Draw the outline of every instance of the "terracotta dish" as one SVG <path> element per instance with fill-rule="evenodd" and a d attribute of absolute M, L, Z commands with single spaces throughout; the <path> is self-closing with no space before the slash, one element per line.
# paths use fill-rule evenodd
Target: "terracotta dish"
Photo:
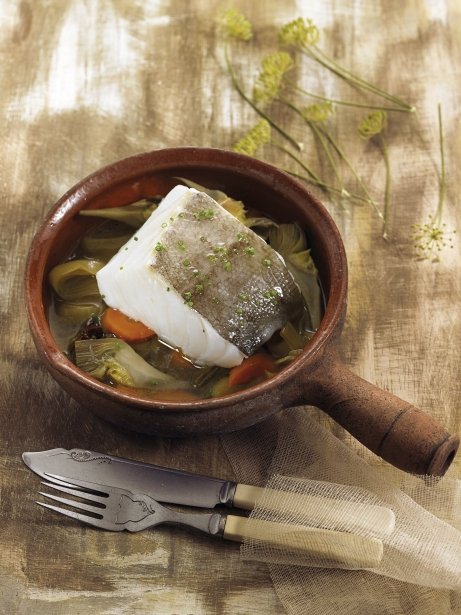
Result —
<path fill-rule="evenodd" d="M 31 246 L 26 269 L 26 299 L 31 332 L 40 357 L 57 382 L 82 405 L 101 417 L 127 429 L 163 436 L 186 436 L 233 431 L 252 425 L 285 408 L 303 404 L 314 405 L 324 410 L 366 446 L 392 464 L 410 473 L 444 475 L 458 448 L 459 438 L 450 434 L 431 417 L 399 398 L 374 386 L 350 372 L 338 358 L 337 347 L 345 316 L 347 300 L 347 265 L 344 248 L 336 226 L 320 202 L 300 183 L 268 164 L 230 152 L 215 149 L 177 148 L 156 151 L 132 157 L 103 168 L 76 185 L 59 200 L 38 231 Z M 104 384 L 78 369 L 59 349 L 51 333 L 47 317 L 47 309 L 50 301 L 47 276 L 50 269 L 68 256 L 90 222 L 77 214 L 81 209 L 120 206 L 147 196 L 164 194 L 176 184 L 175 177 L 186 177 L 210 188 L 217 188 L 281 221 L 298 221 L 307 233 L 326 295 L 326 311 L 318 331 L 297 359 L 271 380 L 226 397 L 186 402 L 167 402 L 156 400 L 135 390 L 114 388 Z"/>

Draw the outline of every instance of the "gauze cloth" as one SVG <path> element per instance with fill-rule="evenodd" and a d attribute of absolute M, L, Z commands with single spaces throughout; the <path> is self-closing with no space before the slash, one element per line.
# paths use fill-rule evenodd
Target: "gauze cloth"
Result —
<path fill-rule="evenodd" d="M 252 518 L 305 527 L 319 527 L 377 537 L 383 543 L 383 555 L 379 564 L 367 569 L 349 569 L 347 564 L 335 566 L 317 553 L 295 553 L 280 548 L 275 549 L 263 541 L 247 539 L 241 544 L 242 559 L 267 562 L 275 589 L 287 614 L 393 614 L 414 612 L 420 615 L 439 613 L 461 613 L 461 482 L 447 475 L 442 479 L 411 476 L 382 463 L 371 455 L 366 459 L 359 455 L 360 448 L 347 442 L 348 434 L 317 410 L 307 406 L 282 411 L 264 422 L 242 431 L 222 436 L 222 442 L 239 482 L 266 487 L 262 497 L 251 514 Z M 310 505 L 309 501 L 318 502 L 319 498 L 331 503 L 331 509 L 344 508 L 346 514 L 335 521 L 319 519 L 318 510 Z M 377 510 L 393 511 L 394 527 L 381 527 L 378 519 L 373 517 Z M 270 507 L 273 492 L 286 492 L 286 509 Z M 358 504 L 355 520 L 346 511 Z M 415 596 L 421 599 L 421 605 L 415 610 Z M 297 495 L 312 496 L 303 499 Z"/>

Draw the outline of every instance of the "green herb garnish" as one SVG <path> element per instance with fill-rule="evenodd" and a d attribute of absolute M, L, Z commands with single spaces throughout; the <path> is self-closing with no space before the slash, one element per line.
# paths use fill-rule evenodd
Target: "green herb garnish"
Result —
<path fill-rule="evenodd" d="M 213 220 L 215 214 L 213 210 L 214 209 L 207 208 L 209 209 L 204 209 L 200 210 L 194 214 L 195 219 L 199 220 L 200 221 L 209 220 Z"/>

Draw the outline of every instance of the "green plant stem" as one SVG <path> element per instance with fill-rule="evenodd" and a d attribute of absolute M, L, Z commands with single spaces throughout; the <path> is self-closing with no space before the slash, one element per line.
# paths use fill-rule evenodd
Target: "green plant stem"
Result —
<path fill-rule="evenodd" d="M 363 191 L 367 199 L 363 199 L 370 203 L 381 218 L 383 217 L 368 189 L 356 171 L 349 158 L 329 131 L 323 127 L 319 128 L 315 123 L 308 120 L 296 106 L 286 101 L 282 101 L 290 107 L 294 111 L 300 115 L 303 119 L 311 128 L 319 140 L 328 158 L 338 180 L 340 184 L 341 190 L 344 196 L 349 196 L 348 191 L 344 189 L 336 163 L 331 155 L 330 149 L 327 144 L 326 140 L 330 143 L 340 157 L 348 167 Z"/>
<path fill-rule="evenodd" d="M 379 133 L 379 140 L 385 164 L 386 172 L 384 199 L 383 226 L 383 230 L 382 235 L 383 239 L 388 240 L 388 234 L 389 222 L 391 206 L 391 196 L 390 192 L 391 184 L 391 171 L 387 145 L 382 133 Z"/>
<path fill-rule="evenodd" d="M 360 89 L 368 91 L 389 101 L 399 106 L 403 111 L 414 112 L 415 108 L 399 98 L 364 80 L 346 69 L 337 63 L 323 52 L 316 46 L 306 47 L 302 47 L 302 51 L 309 57 L 344 80 Z"/>
<path fill-rule="evenodd" d="M 367 198 L 364 200 L 370 205 L 371 205 L 381 219 L 383 219 L 383 215 L 379 209 L 374 199 L 362 179 L 358 174 L 354 167 L 349 158 L 344 151 L 339 145 L 337 141 L 326 131 L 324 133 L 327 139 L 328 139 L 339 155 L 348 167 L 356 180 Z"/>
<path fill-rule="evenodd" d="M 339 171 L 338 166 L 332 154 L 329 146 L 328 141 L 324 136 L 323 132 L 319 129 L 315 122 L 305 120 L 321 144 L 327 158 L 332 168 L 334 174 L 338 182 L 340 190 L 345 196 L 349 195 L 348 191 L 344 188 L 344 184 Z"/>
<path fill-rule="evenodd" d="M 318 128 L 315 122 L 312 121 L 305 117 L 301 110 L 295 105 L 288 100 L 283 98 L 278 98 L 280 102 L 288 107 L 303 119 L 303 120 L 310 128 L 320 144 L 330 164 L 334 174 L 338 182 L 340 190 L 344 196 L 348 196 L 348 192 L 344 187 L 343 181 L 339 172 L 338 166 L 334 158 L 331 153 L 330 148 L 327 141 L 322 133 Z"/>
<path fill-rule="evenodd" d="M 324 181 L 296 155 L 281 144 L 271 139 L 271 144 L 277 149 L 287 155 L 299 165 L 307 174 L 307 176 L 301 175 L 285 169 L 286 172 L 293 176 L 313 184 L 319 187 L 329 193 L 344 197 L 346 195 L 344 191 L 328 184 Z M 359 201 L 368 203 L 368 200 L 359 195 L 347 193 L 347 197 L 351 200 Z"/>
<path fill-rule="evenodd" d="M 438 120 L 439 134 L 440 156 L 441 167 L 439 185 L 439 197 L 435 220 L 437 225 L 440 225 L 442 221 L 442 216 L 446 193 L 446 173 L 445 164 L 444 143 L 444 139 L 441 106 L 439 102 L 438 107 Z"/>
<path fill-rule="evenodd" d="M 336 162 L 331 155 L 330 149 L 325 141 L 328 141 L 340 157 L 348 167 L 365 195 L 367 199 L 360 199 L 371 205 L 379 217 L 384 221 L 383 213 L 379 209 L 374 199 L 366 186 L 354 167 L 349 158 L 328 130 L 323 127 L 319 128 L 314 122 L 309 121 L 295 105 L 284 99 L 279 100 L 286 105 L 296 113 L 299 114 L 310 127 L 319 140 L 329 160 L 335 174 L 340 184 L 340 188 L 334 190 L 343 196 L 351 197 L 348 191 L 344 189 L 337 167 Z M 357 195 L 355 195 L 354 200 L 357 200 Z M 331 186 L 328 188 L 331 190 Z"/>
<path fill-rule="evenodd" d="M 281 144 L 271 139 L 271 144 L 277 149 L 282 152 L 286 154 L 293 160 L 308 174 L 309 180 L 318 185 L 323 187 L 327 186 L 314 171 L 307 166 L 300 158 Z"/>
<path fill-rule="evenodd" d="M 290 169 L 282 168 L 283 171 L 292 176 L 303 181 L 314 184 L 327 193 L 336 195 L 340 197 L 344 197 L 344 195 L 339 189 L 324 182 L 322 180 L 316 181 L 310 177 L 302 175 L 291 170 Z M 368 200 L 363 197 L 363 196 L 352 193 L 350 193 L 347 198 L 352 201 L 362 202 L 363 203 L 368 203 Z"/>
<path fill-rule="evenodd" d="M 375 105 L 342 100 L 329 98 L 328 97 L 313 93 L 302 88 L 291 82 L 287 82 L 286 85 L 292 89 L 292 90 L 310 97 L 337 105 L 358 108 L 362 108 L 374 110 L 380 110 L 396 112 L 409 112 L 406 108 L 399 107 L 397 106 L 389 107 L 381 105 Z"/>
<path fill-rule="evenodd" d="M 246 95 L 236 75 L 230 58 L 227 43 L 225 46 L 225 54 L 226 66 L 230 76 L 233 85 L 240 96 L 258 115 L 266 120 L 271 126 L 275 130 L 285 139 L 289 142 L 299 151 L 302 149 L 299 143 L 292 137 L 269 116 L 261 109 L 256 105 L 250 97 Z"/>

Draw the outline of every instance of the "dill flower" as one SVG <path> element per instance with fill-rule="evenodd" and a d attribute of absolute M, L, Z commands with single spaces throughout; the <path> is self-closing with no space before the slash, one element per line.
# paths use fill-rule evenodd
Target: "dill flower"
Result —
<path fill-rule="evenodd" d="M 359 135 L 363 138 L 367 139 L 379 134 L 383 131 L 386 125 L 387 121 L 387 115 L 385 111 L 380 110 L 374 112 L 370 114 L 359 124 L 358 131 Z"/>
<path fill-rule="evenodd" d="M 444 248 L 448 246 L 452 248 L 452 235 L 456 233 L 456 230 L 452 231 L 447 231 L 445 223 L 441 223 L 437 216 L 429 214 L 427 223 L 421 224 L 417 224 L 411 225 L 414 231 L 412 237 L 417 258 L 420 260 L 430 260 L 433 262 L 440 262 L 440 254 Z"/>
<path fill-rule="evenodd" d="M 327 101 L 325 102 L 312 104 L 304 108 L 302 112 L 306 120 L 317 123 L 322 123 L 328 120 L 334 112 L 334 108 L 332 102 Z"/>
<path fill-rule="evenodd" d="M 286 73 L 294 67 L 294 63 L 290 54 L 283 51 L 279 51 L 266 56 L 261 63 L 261 68 L 253 90 L 253 98 L 256 103 L 271 103 L 277 96 L 283 87 L 283 80 Z"/>
<path fill-rule="evenodd" d="M 319 31 L 317 27 L 311 19 L 300 17 L 284 25 L 279 32 L 279 39 L 280 43 L 296 47 L 301 49 L 310 46 L 316 45 L 319 39 Z"/>
<path fill-rule="evenodd" d="M 354 73 L 343 67 L 321 50 L 317 45 L 320 37 L 319 30 L 311 19 L 300 17 L 284 25 L 279 31 L 278 37 L 281 44 L 291 46 L 297 49 L 334 74 L 343 79 L 350 85 L 363 91 L 372 93 L 392 103 L 392 106 L 386 108 L 390 110 L 412 112 L 414 111 L 414 107 L 402 100 L 354 74 Z"/>
<path fill-rule="evenodd" d="M 251 40 L 253 34 L 251 22 L 239 11 L 233 7 L 223 12 L 219 17 L 218 22 L 222 30 L 227 36 L 245 41 Z"/>
<path fill-rule="evenodd" d="M 270 142 L 271 138 L 271 127 L 269 123 L 266 119 L 261 119 L 258 123 L 249 130 L 233 147 L 233 151 L 250 156 L 254 156 L 257 150 L 263 145 Z"/>

